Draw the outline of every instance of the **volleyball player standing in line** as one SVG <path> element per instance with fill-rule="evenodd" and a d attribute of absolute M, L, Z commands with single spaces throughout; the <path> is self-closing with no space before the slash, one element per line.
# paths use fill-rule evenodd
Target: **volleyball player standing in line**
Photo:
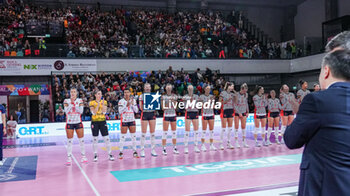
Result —
<path fill-rule="evenodd" d="M 256 147 L 260 147 L 261 146 L 258 141 L 258 134 L 260 133 L 262 137 L 264 147 L 265 146 L 267 146 L 267 144 L 265 140 L 266 117 L 267 95 L 264 95 L 264 89 L 262 86 L 258 86 L 256 92 L 257 92 L 253 99 L 255 107 L 254 119 L 255 125 L 254 138 L 256 143 L 255 145 Z"/>
<path fill-rule="evenodd" d="M 201 152 L 200 151 L 198 147 L 198 143 L 199 135 L 198 137 L 199 131 L 198 133 L 199 122 L 198 120 L 199 112 L 197 108 L 195 108 L 197 102 L 199 98 L 199 96 L 193 93 L 193 89 L 194 90 L 192 85 L 188 85 L 187 89 L 188 93 L 183 98 L 184 103 L 185 101 L 185 106 L 187 105 L 188 108 L 186 108 L 185 115 L 185 131 L 184 142 L 185 146 L 184 151 L 185 154 L 188 154 L 188 149 L 189 135 L 191 126 L 191 122 L 192 123 L 195 136 L 194 137 L 194 141 L 195 145 L 194 150 L 197 153 Z M 194 103 L 193 107 L 188 107 L 188 101 L 190 105 L 193 101 Z"/>
<path fill-rule="evenodd" d="M 221 132 L 220 137 L 221 142 L 220 147 L 221 150 L 224 150 L 223 139 L 224 141 L 224 136 L 226 129 L 226 125 L 228 129 L 227 138 L 227 147 L 230 149 L 234 149 L 234 146 L 230 143 L 232 128 L 233 124 L 234 104 L 235 94 L 233 93 L 234 91 L 234 84 L 230 82 L 226 82 L 223 93 L 221 92 L 219 100 L 221 102 L 222 106 L 220 117 L 221 117 L 221 122 L 222 128 Z"/>
<path fill-rule="evenodd" d="M 236 148 L 240 148 L 240 146 L 238 140 L 239 122 L 241 123 L 242 137 L 243 142 L 243 146 L 247 148 L 249 147 L 247 143 L 246 142 L 246 124 L 247 118 L 249 114 L 248 97 L 248 92 L 247 94 L 248 88 L 248 87 L 246 83 L 243 83 L 240 88 L 240 92 L 237 92 L 237 97 L 234 107 L 235 105 L 235 115 L 234 119 L 235 129 L 235 146 Z"/>
<path fill-rule="evenodd" d="M 156 151 L 155 150 L 155 133 L 156 117 L 155 110 L 145 110 L 143 109 L 144 103 L 144 94 L 142 94 L 139 99 L 140 106 L 141 112 L 141 129 L 142 133 L 141 138 L 141 151 L 140 155 L 141 157 L 145 157 L 145 153 L 144 150 L 146 137 L 147 131 L 147 127 L 149 124 L 150 130 L 151 150 L 151 155 L 156 157 L 157 155 Z M 151 91 L 151 85 L 148 83 L 147 82 L 144 86 L 144 93 L 150 93 Z"/>
<path fill-rule="evenodd" d="M 85 155 L 84 133 L 84 130 L 81 118 L 81 114 L 83 113 L 83 103 L 82 99 L 78 98 L 78 92 L 77 90 L 74 86 L 70 91 L 70 98 L 64 100 L 64 110 L 66 114 L 67 118 L 66 125 L 66 132 L 68 141 L 67 146 L 67 150 L 68 158 L 66 164 L 67 165 L 71 165 L 72 159 L 72 150 L 74 131 L 76 131 L 79 141 L 82 158 L 81 157 L 81 162 L 86 163 L 87 163 L 87 159 Z"/>
<path fill-rule="evenodd" d="M 98 140 L 99 132 L 101 132 L 101 134 L 104 140 L 109 156 L 108 156 L 110 161 L 114 161 L 114 157 L 112 154 L 111 144 L 109 136 L 107 124 L 105 115 L 107 111 L 107 101 L 103 100 L 102 99 L 102 94 L 101 90 L 97 90 L 95 93 L 95 100 L 91 101 L 89 104 L 90 109 L 92 113 L 91 130 L 92 130 L 93 140 L 94 161 L 96 162 L 98 159 L 97 150 L 98 152 Z"/>
<path fill-rule="evenodd" d="M 280 144 L 279 138 L 279 134 L 280 130 L 279 131 L 280 115 L 280 111 L 282 108 L 280 101 L 277 97 L 276 99 L 276 92 L 273 90 L 271 90 L 270 93 L 271 98 L 269 99 L 268 100 L 268 125 L 267 138 L 267 142 L 270 146 L 271 145 L 270 138 L 271 133 L 274 126 L 275 139 L 277 144 Z"/>
<path fill-rule="evenodd" d="M 138 111 L 138 107 L 136 103 L 136 101 L 131 95 L 130 89 L 131 88 L 127 87 L 124 90 L 124 98 L 119 101 L 118 106 L 119 113 L 121 117 L 121 130 L 120 145 L 120 149 L 119 158 L 122 159 L 123 157 L 123 152 L 125 139 L 127 131 L 129 130 L 132 142 L 133 155 L 135 158 L 139 158 L 136 148 L 136 136 L 135 134 L 136 130 L 135 115 Z"/>
<path fill-rule="evenodd" d="M 161 105 L 164 112 L 163 123 L 163 133 L 162 138 L 163 152 L 162 150 L 163 155 L 167 155 L 166 146 L 167 134 L 170 123 L 172 133 L 173 153 L 175 154 L 179 154 L 179 153 L 176 146 L 177 141 L 176 140 L 176 122 L 177 124 L 176 117 L 176 111 L 174 106 L 177 101 L 177 97 L 176 95 L 172 93 L 172 85 L 167 83 L 166 88 L 166 94 L 162 96 L 161 101 Z"/>
<path fill-rule="evenodd" d="M 280 98 L 281 104 L 283 109 L 281 113 L 282 115 L 282 121 L 281 134 L 282 136 L 281 143 L 284 144 L 284 140 L 283 138 L 286 127 L 292 123 L 294 119 L 294 115 L 292 105 L 293 102 L 295 102 L 295 98 L 294 94 L 289 92 L 289 87 L 285 84 L 281 87 L 280 92 Z"/>
<path fill-rule="evenodd" d="M 302 80 L 300 80 L 301 89 L 297 92 L 297 96 L 298 102 L 300 105 L 302 101 L 305 96 L 311 92 L 307 89 L 308 87 L 308 83 L 306 81 Z"/>
<path fill-rule="evenodd" d="M 214 109 L 204 109 L 203 107 L 202 112 L 202 140 L 201 138 L 202 145 L 201 149 L 204 153 L 206 150 L 205 143 L 205 139 L 207 127 L 209 124 L 209 136 L 210 146 L 210 150 L 215 151 L 217 150 L 213 143 L 214 129 L 214 122 L 215 118 Z M 215 96 L 210 94 L 211 87 L 209 85 L 205 87 L 205 93 L 200 96 L 200 101 L 204 102 L 203 103 L 203 104 L 206 102 L 210 102 L 213 100 L 215 100 Z"/>

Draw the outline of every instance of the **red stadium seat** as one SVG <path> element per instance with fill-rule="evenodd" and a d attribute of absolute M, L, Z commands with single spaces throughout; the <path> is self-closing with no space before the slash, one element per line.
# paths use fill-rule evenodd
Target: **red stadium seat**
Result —
<path fill-rule="evenodd" d="M 38 49 L 34 51 L 35 56 L 39 56 L 40 54 L 40 49 L 39 51 Z"/>
<path fill-rule="evenodd" d="M 31 50 L 30 49 L 26 49 L 25 52 L 25 56 L 30 56 L 31 54 Z"/>

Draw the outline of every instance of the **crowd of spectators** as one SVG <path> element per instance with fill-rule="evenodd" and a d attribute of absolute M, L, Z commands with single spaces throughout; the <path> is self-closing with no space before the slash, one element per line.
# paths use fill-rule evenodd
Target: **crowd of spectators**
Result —
<path fill-rule="evenodd" d="M 172 14 L 162 11 L 131 10 L 117 9 L 112 12 L 101 12 L 98 10 L 90 10 L 82 8 L 78 8 L 74 10 L 68 10 L 69 14 L 65 23 L 67 28 L 66 32 L 68 45 L 70 49 L 69 56 L 126 57 L 178 58 L 267 58 L 267 51 L 254 39 L 250 38 L 246 32 L 238 27 L 236 17 L 230 17 L 230 24 L 221 12 L 184 12 L 180 11 Z M 129 51 L 131 46 L 136 46 L 136 50 Z M 250 55 L 243 55 L 247 50 Z"/>
<path fill-rule="evenodd" d="M 13 5 L 4 6 L 0 6 L 0 56 L 22 57 L 25 56 L 40 56 L 45 55 L 46 46 L 46 42 L 43 37 L 29 38 L 28 35 L 40 35 L 46 28 L 49 23 L 53 28 L 54 24 L 60 25 L 63 18 L 62 12 L 51 10 L 41 7 L 31 7 L 22 3 L 16 3 L 16 1 L 12 1 Z M 53 33 L 57 33 L 58 29 L 50 29 L 49 32 Z"/>
<path fill-rule="evenodd" d="M 178 11 L 172 14 L 162 10 L 147 10 L 137 9 L 133 10 L 117 9 L 106 11 L 84 7 L 51 9 L 50 8 L 30 6 L 22 4 L 0 6 L 0 18 L 3 19 L 0 25 L 0 56 L 36 56 L 45 55 L 46 47 L 46 40 L 42 38 L 28 39 L 28 34 L 42 30 L 45 24 L 61 24 L 62 34 L 66 45 L 67 57 L 100 57 L 107 58 L 112 57 L 171 58 L 281 58 L 281 50 L 288 51 L 287 58 L 297 56 L 297 47 L 289 46 L 276 43 L 270 43 L 263 45 L 243 29 L 242 12 L 233 12 L 225 16 L 222 12 L 204 11 L 191 12 L 187 11 Z M 60 33 L 59 29 L 51 29 L 54 25 L 49 25 L 50 33 Z"/>

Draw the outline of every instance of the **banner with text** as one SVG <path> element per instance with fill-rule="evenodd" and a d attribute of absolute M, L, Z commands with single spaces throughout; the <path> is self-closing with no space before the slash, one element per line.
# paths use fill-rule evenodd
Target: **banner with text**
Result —
<path fill-rule="evenodd" d="M 39 123 L 37 124 L 18 124 L 17 129 L 18 136 L 22 138 L 27 137 L 32 137 L 55 136 L 62 136 L 66 135 L 65 127 L 66 123 Z M 110 133 L 119 133 L 121 128 L 120 124 L 120 120 L 107 120 L 108 129 Z M 185 121 L 184 117 L 177 117 L 177 128 L 178 132 L 184 131 L 185 125 Z M 249 117 L 247 119 L 247 131 L 253 130 L 254 126 L 254 114 L 249 114 Z M 157 118 L 156 123 L 156 133 L 161 134 L 163 127 L 163 123 L 162 118 Z M 85 134 L 91 134 L 91 121 L 86 121 L 88 122 L 83 122 Z M 220 116 L 216 114 L 215 118 L 215 122 L 214 126 L 217 128 L 214 130 L 220 130 L 221 124 Z M 136 119 L 136 132 L 139 134 L 141 131 L 141 126 L 140 119 Z M 200 125 L 199 130 L 201 130 L 201 122 L 198 124 Z"/>
<path fill-rule="evenodd" d="M 0 59 L 0 75 L 4 75 L 8 76 L 15 75 L 13 76 L 24 75 L 51 75 L 51 71 L 58 72 L 97 72 L 97 63 L 96 59 Z"/>
<path fill-rule="evenodd" d="M 15 95 L 23 96 L 32 95 L 50 95 L 50 91 L 49 90 L 48 85 L 44 85 L 34 84 L 32 85 L 0 85 L 0 96 Z"/>

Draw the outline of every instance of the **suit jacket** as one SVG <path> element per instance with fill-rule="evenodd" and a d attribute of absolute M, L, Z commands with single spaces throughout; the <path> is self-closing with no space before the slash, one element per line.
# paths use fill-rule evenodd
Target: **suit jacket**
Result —
<path fill-rule="evenodd" d="M 341 196 L 350 195 L 350 83 L 346 82 L 337 82 L 332 85 L 326 90 L 309 94 L 304 98 L 301 104 L 296 118 L 291 125 L 287 127 L 284 136 L 285 142 L 288 148 L 293 149 L 300 148 L 304 146 L 304 150 L 300 167 L 299 196 L 319 195 L 326 196 Z"/>

